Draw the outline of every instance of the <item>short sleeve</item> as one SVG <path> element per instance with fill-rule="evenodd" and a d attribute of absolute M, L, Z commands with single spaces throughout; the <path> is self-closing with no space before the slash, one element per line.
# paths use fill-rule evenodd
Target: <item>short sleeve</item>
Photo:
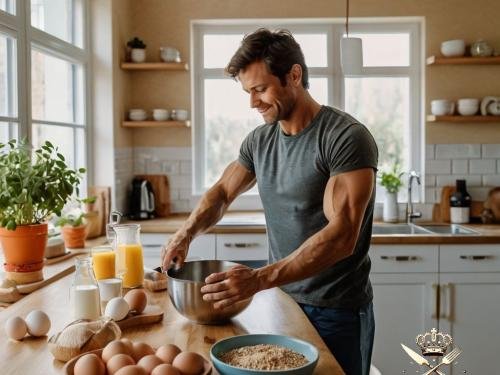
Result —
<path fill-rule="evenodd" d="M 367 168 L 372 167 L 376 172 L 378 161 L 378 149 L 375 140 L 367 128 L 359 123 L 355 123 L 348 126 L 336 140 L 330 143 L 327 162 L 329 167 L 330 177 L 338 174 L 358 169 Z"/>
<path fill-rule="evenodd" d="M 254 131 L 253 131 L 247 135 L 241 145 L 238 160 L 241 164 L 251 172 L 255 173 L 254 161 L 253 154 L 253 149 L 254 145 L 253 143 L 254 135 Z"/>

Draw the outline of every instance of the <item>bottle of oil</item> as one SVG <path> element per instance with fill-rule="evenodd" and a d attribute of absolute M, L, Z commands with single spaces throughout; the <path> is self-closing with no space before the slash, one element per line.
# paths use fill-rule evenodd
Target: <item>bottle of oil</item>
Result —
<path fill-rule="evenodd" d="M 466 180 L 456 180 L 456 190 L 450 197 L 450 218 L 452 223 L 468 223 L 470 216 L 471 197 L 466 189 Z"/>

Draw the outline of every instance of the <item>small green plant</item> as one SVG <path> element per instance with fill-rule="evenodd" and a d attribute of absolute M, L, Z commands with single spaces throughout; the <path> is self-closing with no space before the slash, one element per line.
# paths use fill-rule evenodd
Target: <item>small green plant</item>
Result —
<path fill-rule="evenodd" d="M 40 224 L 54 214 L 60 216 L 64 206 L 74 193 L 78 194 L 78 187 L 85 169 L 73 170 L 67 166 L 64 156 L 58 152 L 58 148 L 47 141 L 38 149 L 34 150 L 33 157 L 28 145 L 23 141 L 10 140 L 7 144 L 0 143 L 0 226 L 10 230 L 15 230 L 18 225 Z"/>
<path fill-rule="evenodd" d="M 84 223 L 85 213 L 78 214 L 80 215 L 69 214 L 58 219 L 55 224 L 57 226 L 62 226 L 60 227 L 67 225 L 71 226 L 76 227 L 83 225 Z"/>
<path fill-rule="evenodd" d="M 401 178 L 404 172 L 399 171 L 399 164 L 396 163 L 393 167 L 392 171 L 388 172 L 382 172 L 379 177 L 380 181 L 380 185 L 384 187 L 389 193 L 397 193 L 403 184 Z"/>
<path fill-rule="evenodd" d="M 127 42 L 127 46 L 133 49 L 145 49 L 146 47 L 146 46 L 142 40 L 136 37 L 135 37 Z"/>

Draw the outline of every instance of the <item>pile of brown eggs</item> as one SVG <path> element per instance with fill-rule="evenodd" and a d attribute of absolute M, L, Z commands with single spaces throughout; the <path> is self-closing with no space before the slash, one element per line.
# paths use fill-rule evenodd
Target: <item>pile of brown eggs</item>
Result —
<path fill-rule="evenodd" d="M 155 351 L 152 347 L 143 342 L 133 342 L 128 339 L 125 338 L 113 341 L 107 344 L 102 353 L 101 357 L 95 354 L 86 354 L 80 357 L 75 364 L 74 369 L 74 375 L 189 375 L 201 375 L 204 370 L 204 360 L 202 356 L 194 352 L 183 352 L 175 345 L 169 344 L 161 346 Z"/>

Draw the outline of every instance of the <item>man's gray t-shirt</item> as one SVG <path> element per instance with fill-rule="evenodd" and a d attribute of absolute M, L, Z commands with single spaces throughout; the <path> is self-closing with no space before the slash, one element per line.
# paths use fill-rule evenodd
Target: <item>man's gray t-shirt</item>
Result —
<path fill-rule="evenodd" d="M 273 263 L 287 256 L 302 245 L 305 240 L 326 226 L 328 222 L 323 210 L 323 199 L 326 186 L 330 177 L 341 173 L 363 168 L 373 168 L 376 172 L 378 155 L 376 143 L 368 130 L 351 116 L 339 110 L 324 105 L 307 127 L 298 134 L 286 136 L 278 124 L 262 125 L 253 130 L 244 140 L 240 148 L 239 162 L 256 175 L 257 184 L 265 213 L 270 250 L 269 262 Z M 292 296 L 297 302 L 326 307 L 358 308 L 372 300 L 372 290 L 369 277 L 371 263 L 368 254 L 371 235 L 375 190 L 374 188 L 364 216 L 356 246 L 353 254 L 312 277 L 283 286 L 282 289 Z"/>

